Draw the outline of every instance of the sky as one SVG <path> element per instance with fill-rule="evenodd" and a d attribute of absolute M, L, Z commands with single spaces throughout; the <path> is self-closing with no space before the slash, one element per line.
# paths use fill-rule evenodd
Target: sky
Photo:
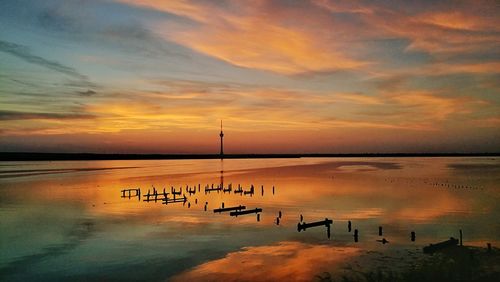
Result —
<path fill-rule="evenodd" d="M 498 1 L 360 1 L 306 0 L 302 1 L 266 0 L 239 1 L 141 0 L 1 0 L 0 5 L 0 151 L 127 153 L 218 153 L 220 119 L 224 124 L 224 153 L 349 153 L 500 152 L 500 5 Z"/>

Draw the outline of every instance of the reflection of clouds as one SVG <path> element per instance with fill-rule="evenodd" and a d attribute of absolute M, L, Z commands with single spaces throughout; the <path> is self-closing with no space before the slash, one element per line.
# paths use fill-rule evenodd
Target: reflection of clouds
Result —
<path fill-rule="evenodd" d="M 377 178 L 377 173 L 394 171 L 402 174 L 407 168 L 401 163 L 393 162 L 352 160 L 288 166 L 231 170 L 231 165 L 227 165 L 226 172 L 238 172 L 238 174 L 229 173 L 225 177 L 226 183 L 243 183 L 246 190 L 250 179 L 257 186 L 257 194 L 252 197 L 218 193 L 204 194 L 202 184 L 202 192 L 189 197 L 191 210 L 181 204 L 164 205 L 160 203 L 141 204 L 134 200 L 124 200 L 117 204 L 97 205 L 91 210 L 98 214 L 118 215 L 125 214 L 139 217 L 152 213 L 157 215 L 150 221 L 159 222 L 182 222 L 186 224 L 221 223 L 228 226 L 235 224 L 252 225 L 256 223 L 255 215 L 250 215 L 232 218 L 225 214 L 212 216 L 212 209 L 221 206 L 222 201 L 228 206 L 242 204 L 249 208 L 260 207 L 264 209 L 260 225 L 273 225 L 274 213 L 280 209 L 284 211 L 286 217 L 297 218 L 301 213 L 309 219 L 320 218 L 331 215 L 334 210 L 334 220 L 361 220 L 379 218 L 386 222 L 413 221 L 428 222 L 455 212 L 471 212 L 470 203 L 447 190 L 438 191 L 424 187 L 409 189 L 400 183 L 387 183 Z M 185 175 L 173 173 L 169 175 L 159 175 L 149 177 L 155 179 L 155 183 L 161 183 L 182 182 L 178 179 L 198 179 L 194 182 L 204 182 L 208 175 L 202 173 Z M 97 204 L 116 198 L 117 192 L 112 190 L 103 190 L 95 195 Z M 149 181 L 145 178 L 134 178 L 133 174 L 128 173 L 122 176 L 131 181 Z M 205 201 L 209 202 L 208 213 L 202 212 Z M 260 183 L 265 186 L 264 197 L 260 196 Z M 270 187 L 276 185 L 276 195 L 272 196 Z M 359 171 L 359 167 L 368 167 L 371 171 Z M 198 205 L 194 204 L 194 198 L 198 199 Z M 212 173 L 215 181 L 218 174 Z"/>
<path fill-rule="evenodd" d="M 246 247 L 239 251 L 230 253 L 223 258 L 205 263 L 194 268 L 173 278 L 173 281 L 205 281 L 209 280 L 226 281 L 262 281 L 263 279 L 269 281 L 291 281 L 304 280 L 309 281 L 316 275 L 325 271 L 330 271 L 337 265 L 342 264 L 345 260 L 358 254 L 359 249 L 351 247 L 334 247 L 326 245 L 317 245 L 295 242 L 280 242 L 279 244 L 273 245 L 254 247 Z"/>
<path fill-rule="evenodd" d="M 416 247 L 454 236 L 459 228 L 464 230 L 468 244 L 483 246 L 487 242 L 495 244 L 498 227 L 496 223 L 498 193 L 493 189 L 489 192 L 436 188 L 423 183 L 424 179 L 449 180 L 452 184 L 471 179 L 461 171 L 473 173 L 479 184 L 496 189 L 495 176 L 487 170 L 469 170 L 459 164 L 477 164 L 490 163 L 487 158 L 444 158 L 426 159 L 404 158 L 399 159 L 375 158 L 371 159 L 353 158 L 332 162 L 326 159 L 224 160 L 224 183 L 255 184 L 257 194 L 252 197 L 218 193 L 206 195 L 197 193 L 192 199 L 190 209 L 181 204 L 165 205 L 120 198 L 120 190 L 126 187 L 143 187 L 147 190 L 152 184 L 159 188 L 189 184 L 218 182 L 219 176 L 220 160 L 172 161 L 130 161 L 66 162 L 21 165 L 18 169 L 29 170 L 56 169 L 60 166 L 67 169 L 128 167 L 137 166 L 142 168 L 103 170 L 59 174 L 56 178 L 48 175 L 10 179 L 1 184 L 6 202 L 15 201 L 24 204 L 23 208 L 11 214 L 2 214 L 3 237 L 21 238 L 7 247 L 16 250 L 16 256 L 25 257 L 25 261 L 10 268 L 13 272 L 35 269 L 40 260 L 48 258 L 55 264 L 53 271 L 58 271 L 56 262 L 67 266 L 67 256 L 80 260 L 87 258 L 81 252 L 91 250 L 95 257 L 89 265 L 109 272 L 108 265 L 126 267 L 147 280 L 155 275 L 166 277 L 190 267 L 194 268 L 177 276 L 176 280 L 263 280 L 310 280 L 325 270 L 332 271 L 347 259 L 360 260 L 358 249 L 342 248 L 336 245 L 352 246 L 352 233 L 347 232 L 347 220 L 352 220 L 353 227 L 360 230 L 360 241 L 356 246 L 365 250 L 378 248 L 377 226 L 382 225 L 392 248 L 401 245 Z M 295 228 L 301 213 L 307 223 L 329 217 L 334 220 L 331 241 L 326 245 L 316 245 L 317 241 L 325 242 L 325 229 L 319 228 L 298 233 Z M 220 206 L 222 201 L 227 206 L 242 204 L 250 208 L 259 207 L 264 209 L 260 223 L 253 215 L 235 218 L 225 214 L 213 214 L 212 209 Z M 343 168 L 369 164 L 378 170 L 365 172 L 338 171 Z M 279 209 L 283 211 L 283 218 L 279 228 L 273 222 Z M 417 242 L 410 243 L 409 231 L 417 231 Z M 112 275 L 129 276 L 130 272 L 113 271 Z M 265 185 L 265 196 L 260 196 L 260 183 Z M 209 211 L 203 212 L 203 203 L 209 201 Z M 270 190 L 274 184 L 277 190 L 274 196 Z M 461 170 L 449 169 L 456 163 Z M 87 223 L 74 219 L 89 218 Z M 19 223 L 25 224 L 23 229 L 17 227 Z M 194 198 L 198 199 L 198 205 L 193 203 Z M 131 260 L 135 267 L 128 267 Z"/>
<path fill-rule="evenodd" d="M 56 258 L 72 252 L 87 240 L 92 237 L 97 230 L 94 221 L 90 220 L 75 219 L 75 223 L 70 219 L 62 219 L 56 216 L 57 212 L 47 212 L 45 208 L 38 212 L 40 219 L 30 222 L 30 217 L 25 217 L 23 221 L 25 223 L 24 232 L 20 232 L 20 228 L 13 228 L 9 225 L 5 226 L 7 228 L 5 232 L 21 233 L 16 236 L 13 243 L 10 239 L 8 243 L 13 250 L 20 244 L 24 245 L 20 249 L 33 244 L 33 242 L 40 240 L 39 244 L 43 244 L 42 248 L 38 249 L 37 246 L 30 248 L 26 255 L 23 249 L 19 253 L 13 252 L 7 247 L 2 246 L 2 252 L 5 252 L 2 262 L 9 261 L 0 268 L 0 276 L 5 277 L 15 274 L 23 273 L 27 266 L 31 266 L 43 263 L 48 260 Z M 40 220 L 52 230 L 46 233 L 42 232 L 38 228 L 36 234 L 31 233 L 33 226 L 40 225 Z M 24 216 L 21 212 L 14 216 Z M 8 261 L 10 255 L 12 260 Z M 13 237 L 11 233 L 8 237 Z M 33 238 L 33 236 L 42 238 Z M 1 238 L 3 243 L 4 238 Z"/>

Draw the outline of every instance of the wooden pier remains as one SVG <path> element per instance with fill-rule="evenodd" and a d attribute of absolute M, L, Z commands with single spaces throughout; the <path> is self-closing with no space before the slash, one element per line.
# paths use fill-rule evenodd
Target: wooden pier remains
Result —
<path fill-rule="evenodd" d="M 221 191 L 222 189 L 223 188 L 218 186 L 214 188 L 212 185 L 212 188 L 206 187 L 205 189 L 205 193 L 213 191 Z"/>
<path fill-rule="evenodd" d="M 171 191 L 172 195 L 181 195 L 182 193 L 182 188 L 179 189 L 179 191 L 175 191 L 177 190 L 172 186 L 171 187 Z"/>
<path fill-rule="evenodd" d="M 167 198 L 169 193 L 166 193 L 165 188 L 164 187 L 163 192 L 159 193 L 153 186 L 153 194 L 152 192 L 151 194 L 149 189 L 148 192 L 146 195 L 143 196 L 147 199 L 142 200 L 145 202 L 149 202 L 152 201 L 157 202 L 158 200 L 162 200 L 166 198 Z M 163 196 L 163 198 L 158 198 L 158 196 Z M 153 199 L 150 198 L 153 197 Z"/>
<path fill-rule="evenodd" d="M 246 210 L 236 211 L 230 212 L 230 216 L 236 216 L 249 214 L 262 212 L 262 208 L 254 208 L 256 209 Z"/>
<path fill-rule="evenodd" d="M 434 244 L 430 244 L 430 245 L 423 248 L 423 252 L 427 254 L 431 254 L 437 251 L 448 248 L 448 247 L 457 246 L 459 242 L 459 240 L 455 238 L 451 237 L 450 238 L 450 239 L 445 241 Z"/>
<path fill-rule="evenodd" d="M 196 194 L 196 187 L 192 187 L 194 188 L 192 189 L 188 187 L 187 189 L 187 193 L 188 192 L 190 196 Z"/>
<path fill-rule="evenodd" d="M 180 198 L 166 198 L 162 199 L 163 203 L 164 204 L 166 205 L 170 203 L 185 203 L 187 202 L 187 198 L 184 194 L 184 196 Z"/>
<path fill-rule="evenodd" d="M 251 195 L 255 194 L 254 193 L 254 187 L 252 184 L 250 190 L 246 191 L 243 192 L 244 195 L 250 194 Z"/>
<path fill-rule="evenodd" d="M 325 218 L 325 220 L 309 223 L 304 223 L 306 222 L 300 223 L 298 223 L 298 230 L 299 232 L 303 230 L 305 231 L 308 228 L 320 226 L 324 226 L 329 228 L 332 223 L 333 225 L 333 220 L 332 220 Z"/>
<path fill-rule="evenodd" d="M 214 209 L 213 212 L 216 213 L 220 213 L 230 211 L 238 211 L 245 210 L 246 208 L 246 206 L 239 205 L 239 206 L 223 208 Z"/>
<path fill-rule="evenodd" d="M 124 198 L 129 197 L 127 198 L 136 197 L 140 197 L 141 193 L 140 188 L 129 188 L 131 189 L 127 189 L 121 190 L 122 196 L 120 197 Z M 132 192 L 136 192 L 133 194 L 132 196 Z M 124 195 L 127 193 L 129 195 Z"/>

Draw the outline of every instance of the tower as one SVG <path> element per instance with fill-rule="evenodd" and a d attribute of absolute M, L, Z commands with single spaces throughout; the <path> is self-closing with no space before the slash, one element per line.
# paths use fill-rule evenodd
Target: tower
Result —
<path fill-rule="evenodd" d="M 223 151 L 223 140 L 224 134 L 222 128 L 222 119 L 221 122 L 221 129 L 219 137 L 220 135 L 220 156 L 222 160 L 224 154 Z"/>

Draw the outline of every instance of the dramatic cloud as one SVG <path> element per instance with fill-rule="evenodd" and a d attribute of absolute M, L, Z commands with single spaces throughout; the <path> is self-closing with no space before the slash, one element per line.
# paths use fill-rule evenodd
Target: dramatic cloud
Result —
<path fill-rule="evenodd" d="M 201 24 L 173 31 L 169 24 L 157 26 L 157 31 L 169 39 L 191 48 L 197 51 L 217 58 L 238 66 L 272 71 L 285 74 L 295 74 L 311 72 L 333 71 L 341 69 L 356 69 L 368 63 L 345 55 L 336 49 L 337 41 L 333 38 L 323 38 L 317 35 L 324 33 L 314 27 L 315 24 L 304 22 L 299 9 L 290 9 L 286 6 L 284 12 L 289 12 L 288 16 L 300 16 L 295 19 L 301 24 L 306 24 L 307 29 L 290 25 L 278 12 L 282 7 L 273 6 L 271 2 L 259 1 L 245 4 L 244 8 L 236 10 L 226 7 L 208 4 L 204 5 L 195 2 L 179 1 L 160 2 L 156 1 L 130 1 L 123 1 L 131 4 L 150 7 L 189 18 Z M 277 16 L 272 16 L 276 12 Z"/>
<path fill-rule="evenodd" d="M 406 1 L 396 2 L 357 0 L 353 1 L 316 0 L 304 1 L 274 1 L 114 0 L 110 1 L 9 0 L 0 2 L 0 123 L 3 145 L 11 145 L 24 138 L 50 140 L 44 144 L 66 140 L 85 140 L 89 151 L 97 150 L 101 139 L 108 136 L 125 151 L 126 144 L 135 144 L 131 151 L 161 150 L 171 152 L 189 140 L 198 152 L 211 152 L 217 137 L 219 120 L 223 118 L 227 133 L 229 150 L 273 151 L 300 152 L 304 150 L 327 152 L 348 151 L 493 151 L 500 146 L 499 122 L 500 118 L 500 33 L 499 6 L 493 1 Z M 153 145 L 143 136 L 152 136 L 168 145 Z"/>

